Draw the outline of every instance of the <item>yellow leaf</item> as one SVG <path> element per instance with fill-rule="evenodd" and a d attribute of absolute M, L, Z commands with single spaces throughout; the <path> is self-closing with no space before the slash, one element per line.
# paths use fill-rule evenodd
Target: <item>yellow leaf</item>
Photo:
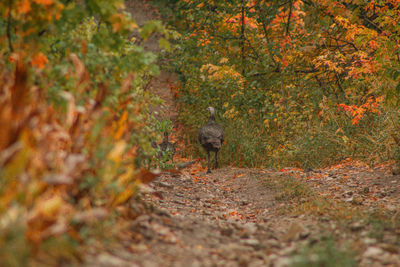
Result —
<path fill-rule="evenodd" d="M 40 213 L 45 216 L 48 217 L 55 215 L 60 209 L 64 202 L 60 195 L 54 195 L 53 197 L 49 199 L 44 201 L 38 205 L 39 213 Z"/>
<path fill-rule="evenodd" d="M 125 141 L 121 140 L 122 141 L 118 141 L 114 146 L 114 147 L 109 153 L 107 157 L 111 160 L 117 163 L 120 162 L 123 154 L 127 145 Z"/>
<path fill-rule="evenodd" d="M 26 167 L 29 162 L 31 154 L 28 148 L 25 147 L 16 153 L 16 154 L 10 163 L 7 164 L 3 170 L 2 177 L 2 181 L 8 182 L 14 180 L 24 171 Z"/>
<path fill-rule="evenodd" d="M 130 187 L 126 189 L 121 193 L 122 194 L 117 195 L 113 202 L 114 207 L 115 206 L 123 203 L 130 199 L 130 198 L 135 192 L 136 191 L 131 188 Z"/>
<path fill-rule="evenodd" d="M 119 185 L 123 186 L 129 183 L 134 177 L 133 173 L 134 171 L 132 166 L 128 167 L 126 171 L 122 174 L 120 176 L 118 179 L 118 181 Z"/>
<path fill-rule="evenodd" d="M 118 2 L 116 3 L 115 4 L 116 8 L 119 9 L 125 9 L 125 5 L 124 2 Z"/>

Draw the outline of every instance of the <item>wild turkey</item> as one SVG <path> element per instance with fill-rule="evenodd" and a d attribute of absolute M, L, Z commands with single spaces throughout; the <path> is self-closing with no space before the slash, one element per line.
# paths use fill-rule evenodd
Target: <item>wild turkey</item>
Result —
<path fill-rule="evenodd" d="M 202 127 L 201 128 L 198 133 L 198 137 L 199 141 L 203 148 L 207 151 L 208 159 L 208 168 L 207 173 L 211 173 L 210 166 L 210 151 L 215 152 L 215 168 L 218 168 L 218 153 L 224 141 L 224 136 L 223 129 L 216 123 L 215 118 L 215 112 L 213 107 L 209 107 L 206 109 L 210 112 L 210 116 L 207 124 Z"/>
<path fill-rule="evenodd" d="M 169 136 L 168 132 L 164 132 L 164 135 L 163 140 L 160 144 L 156 145 L 158 144 L 154 141 L 152 143 L 152 147 L 155 148 L 159 147 L 161 151 L 159 152 L 157 156 L 160 158 L 161 158 L 167 153 L 169 154 L 168 159 L 173 159 L 173 155 L 174 156 L 176 151 L 175 144 L 176 143 L 173 143 L 169 142 Z"/>
<path fill-rule="evenodd" d="M 159 144 L 161 151 L 166 152 L 164 151 L 169 151 L 171 153 L 171 157 L 173 157 L 176 151 L 175 144 L 176 143 L 173 143 L 169 142 L 169 136 L 168 132 L 164 132 L 164 135 L 163 142 Z"/>

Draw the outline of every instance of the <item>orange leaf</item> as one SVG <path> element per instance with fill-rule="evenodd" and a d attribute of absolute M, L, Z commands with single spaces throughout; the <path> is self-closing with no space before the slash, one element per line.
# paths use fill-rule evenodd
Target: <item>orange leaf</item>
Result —
<path fill-rule="evenodd" d="M 52 5 L 53 4 L 53 0 L 34 0 L 34 2 L 36 2 L 38 4 L 42 4 L 46 6 Z"/>
<path fill-rule="evenodd" d="M 126 201 L 130 199 L 135 192 L 133 189 L 128 187 L 121 193 L 117 195 L 113 202 L 113 204 L 114 206 L 119 205 L 126 202 Z"/>
<path fill-rule="evenodd" d="M 23 0 L 17 4 L 17 8 L 19 12 L 24 14 L 28 13 L 31 9 L 31 4 L 29 0 Z"/>
<path fill-rule="evenodd" d="M 146 169 L 142 169 L 139 173 L 137 177 L 140 181 L 144 183 L 148 183 L 152 181 L 161 174 L 159 173 L 152 172 Z"/>
<path fill-rule="evenodd" d="M 41 69 L 45 68 L 44 67 L 48 62 L 47 56 L 40 52 L 38 52 L 34 57 L 31 62 L 32 66 L 35 66 Z"/>

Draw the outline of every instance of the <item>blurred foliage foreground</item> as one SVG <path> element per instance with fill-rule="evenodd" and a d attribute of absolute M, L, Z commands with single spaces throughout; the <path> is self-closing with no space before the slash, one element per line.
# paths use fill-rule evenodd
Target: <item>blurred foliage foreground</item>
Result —
<path fill-rule="evenodd" d="M 233 1 L 197 0 L 157 0 L 174 11 L 167 14 L 171 23 L 182 35 L 171 57 L 172 67 L 179 77 L 183 86 L 177 90 L 180 112 L 180 120 L 187 129 L 186 139 L 190 153 L 201 153 L 196 138 L 197 127 L 207 119 L 205 108 L 211 105 L 216 108 L 218 121 L 225 127 L 226 144 L 221 151 L 221 163 L 248 166 L 281 166 L 315 167 L 326 166 L 350 157 L 362 159 L 372 164 L 399 158 L 399 140 L 400 42 L 400 1 L 333 0 L 294 1 L 237 0 Z"/>
<path fill-rule="evenodd" d="M 138 184 L 153 180 L 156 175 L 144 168 L 155 154 L 149 142 L 157 137 L 151 126 L 153 120 L 148 111 L 148 105 L 160 101 L 141 89 L 146 82 L 145 78 L 160 72 L 155 64 L 157 56 L 137 45 L 137 39 L 129 37 L 134 29 L 145 39 L 155 32 L 168 39 L 168 34 L 159 21 L 150 21 L 140 29 L 124 9 L 123 1 L 117 0 L 99 1 L 15 0 L 0 2 L 0 266 L 34 266 L 31 260 L 39 258 L 45 254 L 57 262 L 75 258 L 77 245 L 87 242 L 94 222 L 102 221 L 110 216 L 117 206 L 125 203 L 133 196 Z M 162 38 L 159 46 L 168 46 L 166 39 Z M 42 263 L 51 261 L 42 259 Z"/>

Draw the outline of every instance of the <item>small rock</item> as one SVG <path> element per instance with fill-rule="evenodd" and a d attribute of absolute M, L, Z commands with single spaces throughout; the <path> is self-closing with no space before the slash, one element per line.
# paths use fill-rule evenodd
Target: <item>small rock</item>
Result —
<path fill-rule="evenodd" d="M 377 261 L 384 252 L 381 248 L 377 247 L 368 247 L 364 253 L 363 256 L 367 258 L 377 259 Z"/>
<path fill-rule="evenodd" d="M 156 192 L 155 190 L 148 185 L 144 184 L 140 184 L 139 183 L 138 188 L 139 193 L 146 194 L 152 194 Z"/>
<path fill-rule="evenodd" d="M 292 262 L 291 261 L 288 257 L 280 257 L 282 258 L 278 258 L 275 262 L 274 266 L 277 267 L 285 267 L 290 266 Z"/>
<path fill-rule="evenodd" d="M 270 239 L 265 242 L 265 243 L 267 247 L 278 248 L 282 247 L 281 246 L 279 242 L 277 240 L 273 239 Z"/>
<path fill-rule="evenodd" d="M 255 223 L 247 223 L 243 225 L 244 230 L 250 235 L 252 235 L 256 233 L 257 229 L 257 227 Z"/>
<path fill-rule="evenodd" d="M 393 211 L 397 210 L 397 207 L 396 206 L 391 204 L 387 204 L 386 207 L 387 210 L 389 211 Z"/>
<path fill-rule="evenodd" d="M 149 250 L 148 246 L 147 246 L 144 244 L 132 244 L 134 245 L 130 245 L 130 248 L 133 252 L 137 253 L 141 253 L 145 252 Z"/>
<path fill-rule="evenodd" d="M 394 167 L 392 170 L 392 174 L 395 175 L 399 175 L 400 173 L 400 167 Z"/>
<path fill-rule="evenodd" d="M 242 255 L 244 254 L 240 255 L 239 254 L 237 261 L 239 266 L 242 267 L 246 267 L 248 266 L 250 261 L 250 257 L 247 255 Z"/>
<path fill-rule="evenodd" d="M 251 260 L 248 266 L 249 267 L 262 267 L 269 266 L 269 264 L 268 264 L 263 260 Z"/>
<path fill-rule="evenodd" d="M 174 203 L 182 205 L 186 205 L 187 204 L 183 201 L 179 200 L 173 200 Z"/>
<path fill-rule="evenodd" d="M 347 191 L 342 194 L 344 197 L 348 197 L 352 196 L 354 192 L 352 191 Z"/>
<path fill-rule="evenodd" d="M 398 239 L 397 235 L 394 234 L 390 232 L 385 232 L 383 238 L 383 240 L 387 243 L 391 244 L 395 244 L 397 243 L 397 239 Z"/>
<path fill-rule="evenodd" d="M 240 203 L 240 205 L 244 206 L 249 204 L 249 202 L 245 200 L 242 200 Z"/>
<path fill-rule="evenodd" d="M 362 242 L 366 245 L 373 245 L 377 243 L 377 240 L 372 238 L 367 237 L 363 239 L 362 238 Z"/>
<path fill-rule="evenodd" d="M 353 231 L 358 231 L 364 228 L 364 226 L 361 222 L 357 221 L 359 222 L 354 222 L 354 223 L 350 225 L 350 230 Z"/>
<path fill-rule="evenodd" d="M 370 191 L 369 187 L 364 187 L 363 189 L 363 193 L 366 194 L 370 192 Z"/>
<path fill-rule="evenodd" d="M 297 250 L 296 245 L 293 244 L 279 251 L 279 254 L 283 256 L 287 256 L 292 254 Z"/>
<path fill-rule="evenodd" d="M 165 182 L 158 182 L 158 185 L 161 187 L 169 188 L 172 189 L 173 187 L 174 186 L 170 184 Z"/>
<path fill-rule="evenodd" d="M 360 261 L 358 266 L 372 266 L 373 261 L 370 259 L 364 258 L 363 257 Z"/>
<path fill-rule="evenodd" d="M 196 260 L 192 262 L 190 266 L 191 267 L 201 267 L 202 266 L 200 262 Z"/>
<path fill-rule="evenodd" d="M 240 234 L 240 238 L 245 239 L 251 238 L 250 237 L 250 236 L 248 232 L 244 231 L 243 230 Z"/>
<path fill-rule="evenodd" d="M 256 239 L 245 239 L 247 240 L 243 240 L 242 243 L 246 245 L 250 246 L 254 248 L 258 248 L 256 249 L 260 248 L 260 242 Z"/>
<path fill-rule="evenodd" d="M 344 201 L 348 202 L 353 203 L 354 197 L 351 197 L 344 200 Z"/>
<path fill-rule="evenodd" d="M 309 231 L 302 226 L 298 223 L 297 222 L 293 222 L 290 226 L 287 232 L 283 237 L 282 240 L 286 242 L 292 241 L 307 237 L 309 235 Z"/>
<path fill-rule="evenodd" d="M 378 262 L 379 261 L 379 266 L 393 264 L 393 258 L 392 258 L 390 253 L 384 251 L 382 255 L 381 253 L 379 256 L 380 257 L 372 258 Z M 397 263 L 396 260 L 395 263 Z M 378 265 L 374 265 L 377 266 L 378 266 Z"/>
<path fill-rule="evenodd" d="M 230 237 L 233 233 L 233 229 L 231 228 L 224 228 L 220 230 L 221 235 Z"/>
<path fill-rule="evenodd" d="M 399 250 L 399 248 L 397 246 L 389 244 L 383 243 L 379 246 L 386 251 L 394 254 L 398 254 Z"/>
<path fill-rule="evenodd" d="M 171 215 L 169 211 L 163 208 L 155 208 L 155 213 L 158 215 L 162 216 L 171 217 Z"/>
<path fill-rule="evenodd" d="M 301 240 L 305 239 L 310 236 L 311 232 L 307 229 L 304 229 L 306 230 L 302 232 L 299 234 L 299 239 Z"/>
<path fill-rule="evenodd" d="M 106 209 L 102 208 L 93 208 L 86 211 L 83 211 L 78 213 L 73 217 L 73 221 L 79 223 L 86 223 L 94 221 L 101 219 L 106 218 L 108 214 L 108 212 Z"/>
<path fill-rule="evenodd" d="M 307 242 L 309 246 L 312 246 L 319 242 L 319 239 L 315 237 L 312 237 L 308 239 Z"/>
<path fill-rule="evenodd" d="M 364 200 L 363 197 L 359 196 L 360 195 L 355 195 L 352 200 L 351 203 L 355 205 L 360 205 L 362 204 Z"/>
<path fill-rule="evenodd" d="M 183 174 L 185 175 L 181 175 L 181 177 L 180 177 L 183 182 L 191 182 L 191 179 L 189 175 L 187 174 Z"/>
<path fill-rule="evenodd" d="M 145 215 L 142 215 L 136 218 L 133 222 L 133 224 L 140 224 L 147 223 L 150 219 L 151 217 L 149 215 L 143 214 Z"/>
<path fill-rule="evenodd" d="M 125 261 L 117 257 L 113 256 L 109 254 L 100 254 L 97 259 L 99 264 L 99 265 L 108 266 L 113 266 L 117 267 L 122 266 L 127 266 L 128 263 Z"/>

